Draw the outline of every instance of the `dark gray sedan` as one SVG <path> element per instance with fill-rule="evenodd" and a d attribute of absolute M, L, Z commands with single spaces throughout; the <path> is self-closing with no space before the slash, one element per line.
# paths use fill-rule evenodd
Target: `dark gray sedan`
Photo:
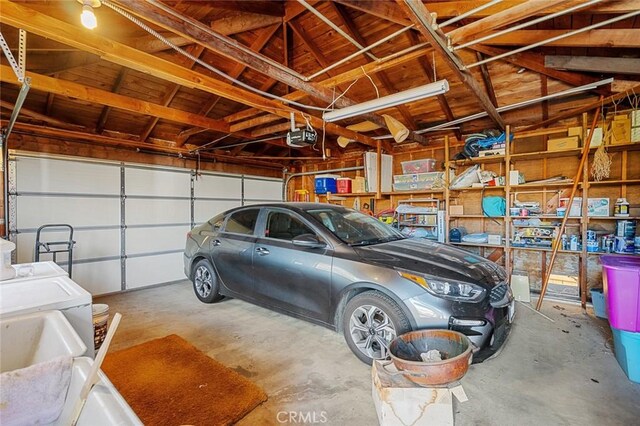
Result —
<path fill-rule="evenodd" d="M 476 347 L 474 361 L 481 361 L 495 352 L 505 342 L 513 315 L 513 300 L 504 269 L 491 261 L 455 247 L 422 239 L 407 239 L 394 229 L 365 214 L 341 206 L 309 203 L 278 203 L 240 207 L 220 214 L 189 232 L 184 255 L 185 273 L 193 283 L 196 296 L 204 303 L 216 302 L 227 295 L 329 327 L 344 334 L 347 344 L 357 357 L 368 363 L 388 356 L 388 346 L 393 338 L 410 330 L 429 328 L 453 329 L 466 334 Z"/>

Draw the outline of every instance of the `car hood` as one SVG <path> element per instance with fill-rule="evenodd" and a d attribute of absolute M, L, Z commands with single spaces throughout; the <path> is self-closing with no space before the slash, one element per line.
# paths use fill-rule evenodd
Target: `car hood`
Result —
<path fill-rule="evenodd" d="M 394 268 L 397 268 L 448 279 L 481 284 L 486 287 L 490 288 L 505 280 L 504 273 L 501 267 L 484 258 L 453 246 L 422 239 L 405 239 L 392 242 L 354 248 L 357 253 L 363 261 Z"/>

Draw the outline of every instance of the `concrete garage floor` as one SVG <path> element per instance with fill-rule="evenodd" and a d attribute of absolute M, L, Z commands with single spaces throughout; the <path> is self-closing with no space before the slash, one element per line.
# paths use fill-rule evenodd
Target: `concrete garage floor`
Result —
<path fill-rule="evenodd" d="M 251 379 L 267 392 L 269 400 L 241 420 L 240 425 L 287 424 L 294 417 L 282 412 L 304 413 L 319 424 L 346 425 L 375 425 L 377 418 L 371 395 L 370 368 L 353 357 L 341 335 L 324 328 L 233 299 L 210 305 L 201 304 L 192 293 L 191 283 L 184 282 L 100 298 L 99 303 L 109 303 L 111 312 L 122 312 L 123 319 L 110 350 L 118 350 L 173 333 L 178 334 L 215 359 Z M 629 382 L 613 357 L 611 335 L 606 321 L 583 315 L 579 307 L 546 301 L 542 312 L 556 321 L 552 322 L 518 304 L 515 324 L 505 348 L 497 358 L 473 366 L 461 382 L 470 400 L 457 406 L 456 425 L 502 425 L 506 424 L 533 425 L 636 425 L 640 416 L 640 385 Z"/>

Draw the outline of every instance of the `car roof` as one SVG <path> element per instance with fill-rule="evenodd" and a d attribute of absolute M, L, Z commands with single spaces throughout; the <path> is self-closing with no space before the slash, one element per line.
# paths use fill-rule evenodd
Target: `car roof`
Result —
<path fill-rule="evenodd" d="M 346 208 L 342 206 L 325 203 L 297 202 L 275 202 L 269 203 L 253 204 L 234 208 L 227 211 L 224 213 L 227 214 L 241 209 L 248 208 L 253 208 L 276 207 L 289 209 L 295 211 L 306 211 L 316 209 L 322 209 L 343 210 Z"/>

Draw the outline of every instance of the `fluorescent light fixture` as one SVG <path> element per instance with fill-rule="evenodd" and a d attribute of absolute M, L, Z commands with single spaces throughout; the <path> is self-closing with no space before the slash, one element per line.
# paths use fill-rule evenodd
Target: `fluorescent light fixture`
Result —
<path fill-rule="evenodd" d="M 343 108 L 330 111 L 323 113 L 323 119 L 327 122 L 333 122 L 372 112 L 377 110 L 384 109 L 438 95 L 445 93 L 449 90 L 449 84 L 447 80 L 441 80 L 436 82 L 421 86 L 416 87 L 408 90 Z"/>

